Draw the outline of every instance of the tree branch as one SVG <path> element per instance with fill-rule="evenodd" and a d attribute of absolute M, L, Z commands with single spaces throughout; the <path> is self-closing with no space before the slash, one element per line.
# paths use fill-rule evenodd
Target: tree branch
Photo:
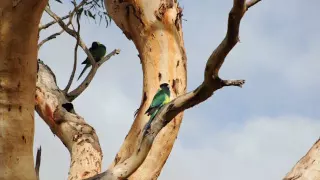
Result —
<path fill-rule="evenodd" d="M 77 62 L 77 55 L 80 39 L 80 25 L 81 27 L 79 20 L 79 16 L 80 16 L 77 12 L 77 28 L 78 26 L 77 33 L 77 41 L 75 46 L 74 55 L 74 63 L 72 72 L 67 85 L 63 91 L 66 93 L 68 92 L 71 86 L 72 82 L 73 81 L 76 70 Z M 78 13 L 77 5 L 76 7 L 76 2 L 74 2 L 75 4 L 75 9 Z"/>
<path fill-rule="evenodd" d="M 36 158 L 35 173 L 36 171 L 37 180 L 39 180 L 39 173 L 41 161 L 41 153 L 42 149 L 41 151 L 41 145 L 37 150 Z"/>
<path fill-rule="evenodd" d="M 252 0 L 248 2 L 247 3 L 247 9 L 248 9 L 256 4 L 262 0 Z"/>
<path fill-rule="evenodd" d="M 80 34 L 76 31 L 71 29 L 60 19 L 58 15 L 57 15 L 52 11 L 51 11 L 49 7 L 46 7 L 45 10 L 52 18 L 56 20 L 59 25 L 70 35 L 77 39 L 77 45 L 79 45 L 84 51 L 89 58 L 90 62 L 92 65 L 91 71 L 89 73 L 82 83 L 74 90 L 67 95 L 69 101 L 72 101 L 82 93 L 88 86 L 94 77 L 97 70 L 102 64 L 108 60 L 113 56 L 120 53 L 120 49 L 116 49 L 110 53 L 105 57 L 98 62 L 95 61 L 92 55 L 87 47 L 81 38 Z M 76 65 L 74 63 L 74 68 L 71 75 L 68 83 L 65 89 L 63 90 L 67 92 L 69 90 L 73 80 L 75 72 L 75 67 Z M 79 5 L 75 7 L 75 9 L 79 7 L 80 6 L 82 6 L 85 1 L 82 1 Z M 75 58 L 77 57 L 75 53 Z"/>
<path fill-rule="evenodd" d="M 51 11 L 49 7 L 46 7 L 45 10 L 52 18 L 56 20 L 59 25 L 70 35 L 77 39 L 78 39 L 78 35 L 77 32 L 71 29 L 62 21 L 58 15 L 57 15 L 52 11 Z M 96 63 L 92 55 L 87 47 L 81 38 L 80 36 L 79 39 L 79 44 L 80 46 L 84 51 L 88 57 L 92 65 L 96 65 L 94 64 Z M 83 1 L 77 6 L 80 6 L 84 1 Z"/>
<path fill-rule="evenodd" d="M 72 15 L 76 12 L 83 6 L 84 6 L 87 1 L 88 0 L 84 0 L 80 2 L 78 6 L 76 6 L 72 12 L 69 12 L 69 14 L 64 16 L 60 18 L 62 21 L 68 18 L 72 18 Z M 51 26 L 58 22 L 58 19 L 54 19 L 54 20 L 44 25 L 40 25 L 39 27 L 39 31 L 44 30 L 42 29 L 46 29 Z"/>
<path fill-rule="evenodd" d="M 44 30 L 42 29 L 46 29 L 51 26 L 55 24 L 56 22 L 57 24 L 57 20 L 54 20 L 44 25 L 40 25 L 39 27 L 39 31 Z M 69 13 L 69 14 L 62 17 L 61 16 L 61 20 L 64 20 L 70 17 L 71 13 Z"/>
<path fill-rule="evenodd" d="M 40 117 L 44 120 L 54 134 L 59 138 L 69 151 L 71 158 L 69 173 L 69 178 L 67 179 L 79 180 L 90 177 L 97 174 L 101 171 L 102 153 L 98 137 L 93 127 L 86 123 L 84 119 L 76 113 L 73 104 L 67 99 L 66 95 L 57 85 L 55 76 L 49 67 L 42 62 L 40 60 L 38 63 L 39 71 L 38 69 L 36 88 L 35 108 Z"/>
<path fill-rule="evenodd" d="M 41 41 L 38 45 L 38 51 L 42 45 L 51 40 L 56 38 L 58 36 L 62 34 L 65 30 L 63 28 L 62 30 L 49 36 L 45 39 Z M 66 25 L 67 28 L 71 23 L 72 26 L 72 21 L 73 15 L 75 11 L 73 11 L 73 13 L 72 11 L 68 17 L 69 17 L 69 20 L 67 24 Z"/>
<path fill-rule="evenodd" d="M 64 32 L 63 28 L 62 30 L 49 36 L 43 40 L 38 44 L 38 51 L 42 45 L 51 40 L 56 38 L 56 37 L 60 35 Z"/>
<path fill-rule="evenodd" d="M 69 101 L 73 101 L 76 98 L 88 87 L 95 75 L 95 74 L 100 66 L 105 62 L 109 60 L 111 57 L 120 53 L 120 49 L 116 49 L 114 50 L 102 59 L 95 64 L 97 65 L 92 66 L 92 67 L 89 73 L 82 83 L 75 89 L 69 93 L 68 94 L 68 99 Z"/>
<path fill-rule="evenodd" d="M 237 86 L 242 88 L 242 87 L 245 82 L 245 80 L 222 80 L 221 84 L 222 82 L 222 87 L 225 86 Z"/>
<path fill-rule="evenodd" d="M 151 123 L 151 128 L 146 130 L 148 133 L 140 133 L 141 140 L 139 149 L 138 147 L 129 158 L 117 164 L 101 174 L 88 179 L 86 180 L 104 180 L 127 179 L 142 163 L 148 154 L 152 144 L 157 135 L 160 131 L 163 128 L 178 114 L 184 110 L 194 106 L 208 99 L 217 90 L 225 86 L 241 86 L 244 84 L 244 80 L 221 80 L 218 75 L 220 69 L 225 59 L 228 54 L 238 41 L 239 28 L 241 19 L 248 8 L 247 7 L 253 3 L 246 4 L 244 0 L 234 0 L 233 8 L 230 10 L 228 21 L 228 28 L 226 36 L 219 46 L 215 49 L 209 58 L 205 70 L 205 78 L 202 84 L 195 90 L 180 96 L 176 98 L 161 108 Z"/>

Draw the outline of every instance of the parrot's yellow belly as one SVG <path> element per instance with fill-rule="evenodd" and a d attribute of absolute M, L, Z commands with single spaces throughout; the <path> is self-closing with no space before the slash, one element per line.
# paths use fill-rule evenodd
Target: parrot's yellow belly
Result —
<path fill-rule="evenodd" d="M 164 103 L 165 104 L 169 103 L 170 101 L 170 97 L 166 96 Z"/>

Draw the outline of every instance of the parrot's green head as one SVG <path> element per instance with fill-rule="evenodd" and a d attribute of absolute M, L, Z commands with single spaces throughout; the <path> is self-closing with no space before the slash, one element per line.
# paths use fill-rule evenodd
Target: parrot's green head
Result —
<path fill-rule="evenodd" d="M 166 92 L 166 95 L 167 93 L 170 97 L 170 88 L 168 83 L 162 83 L 160 86 L 160 88 Z"/>

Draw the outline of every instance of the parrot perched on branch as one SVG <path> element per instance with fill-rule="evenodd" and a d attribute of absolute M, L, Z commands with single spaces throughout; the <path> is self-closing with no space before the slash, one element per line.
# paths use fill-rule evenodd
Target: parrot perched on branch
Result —
<path fill-rule="evenodd" d="M 164 83 L 160 85 L 160 88 L 155 95 L 152 101 L 150 106 L 145 113 L 146 114 L 149 116 L 150 116 L 150 118 L 146 125 L 144 129 L 146 130 L 150 128 L 151 123 L 158 112 L 162 106 L 170 102 L 170 89 L 169 84 L 165 83 Z"/>
<path fill-rule="evenodd" d="M 90 46 L 89 50 L 96 62 L 100 61 L 105 55 L 106 53 L 106 47 L 102 44 L 101 44 L 98 42 L 93 42 L 91 48 Z M 88 68 L 91 66 L 91 63 L 88 57 L 81 63 L 84 64 L 85 64 L 85 66 L 81 73 L 80 74 L 78 78 L 79 81 L 80 78 L 86 70 Z"/>

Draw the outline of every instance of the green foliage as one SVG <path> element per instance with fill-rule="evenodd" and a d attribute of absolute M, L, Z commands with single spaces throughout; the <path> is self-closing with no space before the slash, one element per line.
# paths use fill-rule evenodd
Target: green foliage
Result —
<path fill-rule="evenodd" d="M 80 3 L 84 3 L 84 5 L 80 7 L 77 13 L 77 14 L 79 17 L 79 19 L 82 15 L 83 14 L 88 18 L 94 21 L 96 24 L 98 21 L 100 26 L 102 19 L 106 24 L 106 28 L 111 22 L 111 18 L 107 12 L 106 11 L 104 4 L 104 0 L 72 0 L 71 3 L 75 6 L 79 5 Z M 53 0 L 59 3 L 63 4 L 64 3 L 60 0 Z"/>

